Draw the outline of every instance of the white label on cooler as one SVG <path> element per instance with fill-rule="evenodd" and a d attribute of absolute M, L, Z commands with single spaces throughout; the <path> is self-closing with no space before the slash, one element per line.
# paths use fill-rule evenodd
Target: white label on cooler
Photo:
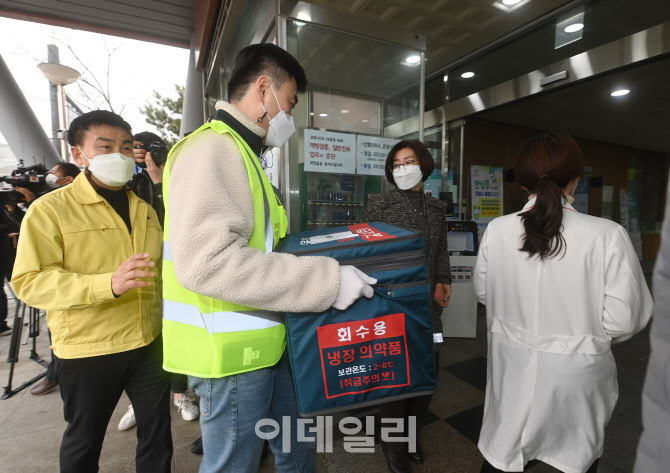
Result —
<path fill-rule="evenodd" d="M 310 237 L 309 242 L 311 244 L 317 244 L 334 241 L 342 239 L 351 238 L 358 236 L 358 235 L 350 231 L 346 232 L 342 232 L 325 235 Z"/>

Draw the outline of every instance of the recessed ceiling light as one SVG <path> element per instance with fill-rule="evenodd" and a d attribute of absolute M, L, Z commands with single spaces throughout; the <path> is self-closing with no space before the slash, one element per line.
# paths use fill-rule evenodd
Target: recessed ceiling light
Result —
<path fill-rule="evenodd" d="M 321 117 L 325 117 L 329 115 L 326 113 L 320 113 L 319 116 Z"/>
<path fill-rule="evenodd" d="M 502 0 L 502 2 L 504 5 L 511 6 L 515 5 L 521 2 L 523 0 Z"/>
<path fill-rule="evenodd" d="M 361 121 L 361 122 L 366 123 L 370 122 L 369 121 L 368 119 L 364 119 L 362 120 Z"/>
<path fill-rule="evenodd" d="M 311 21 L 311 17 L 308 13 L 304 12 L 302 12 L 298 14 L 297 17 L 299 20 Z M 306 23 L 303 22 L 297 21 L 295 22 L 296 26 L 302 26 Z"/>
<path fill-rule="evenodd" d="M 421 61 L 421 57 L 418 55 L 411 55 L 406 58 L 405 61 L 408 64 L 416 64 L 420 62 Z"/>
<path fill-rule="evenodd" d="M 461 74 L 461 76 L 462 78 L 467 79 L 471 78 L 475 76 L 475 73 L 473 72 L 465 72 Z"/>
<path fill-rule="evenodd" d="M 584 28 L 584 24 L 582 23 L 575 23 L 565 27 L 564 30 L 567 33 L 575 33 L 582 30 Z"/>
<path fill-rule="evenodd" d="M 349 110 L 343 109 L 339 112 L 345 114 L 349 113 Z"/>
<path fill-rule="evenodd" d="M 620 89 L 613 91 L 611 94 L 611 96 L 616 97 L 623 96 L 629 94 L 630 90 L 626 89 Z"/>

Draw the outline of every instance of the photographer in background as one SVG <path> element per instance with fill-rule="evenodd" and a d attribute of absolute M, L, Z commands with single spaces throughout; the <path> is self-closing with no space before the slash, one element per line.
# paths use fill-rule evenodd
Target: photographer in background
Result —
<path fill-rule="evenodd" d="M 0 282 L 1 286 L 0 291 L 0 336 L 11 335 L 11 330 L 6 323 L 7 315 L 7 300 L 4 288 L 4 281 L 11 276 L 15 253 L 15 245 L 12 237 L 18 232 L 25 213 L 24 209 L 15 204 L 7 204 L 5 213 L 0 211 Z M 18 186 L 13 189 L 22 195 L 25 202 L 24 207 L 26 208 L 38 197 L 58 187 L 71 183 L 80 172 L 79 167 L 74 164 L 62 162 L 55 165 L 45 179 L 48 190 L 37 194 L 28 188 Z M 58 386 L 54 374 L 54 360 L 52 351 L 52 360 L 47 370 L 47 375 L 44 380 L 31 390 L 31 394 L 46 394 Z"/>
<path fill-rule="evenodd" d="M 25 209 L 29 207 L 31 203 L 39 197 L 53 190 L 71 183 L 80 174 L 80 168 L 74 163 L 61 162 L 56 164 L 46 176 L 46 182 L 47 190 L 38 194 L 27 188 L 18 186 L 14 187 L 15 191 L 23 195 L 24 205 L 24 209 L 15 204 L 10 204 L 6 205 L 6 210 L 9 217 L 16 225 L 20 227 L 23 218 L 25 214 Z"/>
<path fill-rule="evenodd" d="M 12 329 L 7 325 L 8 307 L 7 297 L 4 288 L 5 280 L 11 276 L 12 269 L 14 261 L 15 251 L 14 245 L 10 235 L 18 231 L 18 226 L 12 221 L 0 210 L 0 304 L 0 337 L 12 334 Z"/>
<path fill-rule="evenodd" d="M 159 135 L 146 131 L 133 135 L 133 154 L 137 165 L 135 174 L 129 184 L 130 188 L 141 198 L 151 205 L 156 212 L 162 226 L 164 221 L 164 207 L 162 191 L 162 175 L 168 152 L 167 147 Z M 187 375 L 171 373 L 171 390 L 174 394 L 173 403 L 178 408 L 183 420 L 190 421 L 197 419 L 200 413 L 194 397 L 188 390 L 188 382 Z M 118 430 L 127 430 L 136 425 L 136 419 L 134 409 L 131 403 L 118 425 Z"/>
<path fill-rule="evenodd" d="M 130 188 L 141 198 L 150 204 L 156 212 L 162 225 L 164 218 L 164 208 L 162 186 L 163 169 L 167 158 L 168 149 L 164 141 L 157 135 L 148 131 L 133 135 L 133 152 L 136 163 L 136 173 L 129 184 Z"/>

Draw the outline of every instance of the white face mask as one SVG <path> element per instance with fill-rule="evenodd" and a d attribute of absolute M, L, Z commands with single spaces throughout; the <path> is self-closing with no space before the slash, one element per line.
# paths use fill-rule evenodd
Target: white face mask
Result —
<path fill-rule="evenodd" d="M 107 185 L 113 187 L 121 186 L 127 183 L 134 175 L 136 162 L 133 159 L 121 153 L 102 154 L 90 159 L 79 149 L 89 162 L 88 169 L 98 180 Z"/>
<path fill-rule="evenodd" d="M 282 109 L 277 97 L 271 84 L 270 84 L 273 95 L 274 95 L 280 110 L 278 114 L 273 118 L 270 119 L 268 131 L 265 140 L 265 146 L 279 147 L 286 143 L 288 140 L 296 131 L 294 121 L 292 116 L 285 113 Z M 261 102 L 264 111 L 269 116 L 267 111 Z"/>
<path fill-rule="evenodd" d="M 404 165 L 393 172 L 393 180 L 400 190 L 408 190 L 413 188 L 421 182 L 423 175 L 419 165 Z"/>
<path fill-rule="evenodd" d="M 60 178 L 55 175 L 50 173 L 46 176 L 45 181 L 47 185 L 50 189 L 56 189 L 60 187 L 61 187 L 57 182 Z"/>

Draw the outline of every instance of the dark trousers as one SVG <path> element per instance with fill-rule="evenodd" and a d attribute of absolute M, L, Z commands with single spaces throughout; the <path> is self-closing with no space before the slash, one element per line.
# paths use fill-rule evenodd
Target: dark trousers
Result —
<path fill-rule="evenodd" d="M 7 274 L 5 270 L 0 270 L 0 285 L 1 283 L 0 292 L 0 327 L 5 326 L 8 315 L 8 302 L 5 290 L 5 283 L 9 276 L 11 278 L 11 273 Z M 0 262 L 0 266 L 4 266 L 3 262 Z"/>
<path fill-rule="evenodd" d="M 183 393 L 187 391 L 188 387 L 188 379 L 187 375 L 180 374 L 176 373 L 171 373 L 171 391 L 174 393 Z"/>
<path fill-rule="evenodd" d="M 379 406 L 379 415 L 381 419 L 388 418 L 403 418 L 405 431 L 403 435 L 407 433 L 409 417 L 416 416 L 416 424 L 417 446 L 420 436 L 420 432 L 426 422 L 429 411 L 429 405 L 434 395 L 430 394 L 425 396 L 419 396 L 386 403 Z M 441 345 L 435 345 L 435 353 L 436 373 L 439 373 L 439 364 L 440 349 Z M 406 448 L 406 445 L 402 443 L 388 443 L 390 449 L 399 449 Z M 399 433 L 395 436 L 401 436 Z"/>
<path fill-rule="evenodd" d="M 124 389 L 135 409 L 137 427 L 136 472 L 141 473 L 157 472 L 168 473 L 171 469 L 172 446 L 170 410 L 170 377 L 162 368 L 162 340 L 160 336 L 146 347 L 115 354 L 76 359 L 57 359 L 56 371 L 64 406 L 64 416 L 68 424 L 63 436 L 60 452 L 60 473 L 93 473 L 98 471 L 98 463 L 107 425 Z"/>
<path fill-rule="evenodd" d="M 396 418 L 400 418 L 404 419 L 404 434 L 395 434 L 395 436 L 404 436 L 408 431 L 408 424 L 410 416 L 416 416 L 416 434 L 418 439 L 422 428 L 425 424 L 426 417 L 429 411 L 429 406 L 433 396 L 431 395 L 420 396 L 389 402 L 379 406 L 379 415 L 381 419 Z M 390 447 L 392 448 L 397 445 L 399 449 L 405 444 L 396 443 Z"/>
<path fill-rule="evenodd" d="M 57 382 L 55 366 L 56 364 L 56 358 L 52 350 L 51 355 L 51 360 L 48 366 L 47 365 L 46 375 L 46 379 L 50 381 L 55 381 Z"/>
<path fill-rule="evenodd" d="M 46 379 L 50 381 L 57 381 L 56 377 L 55 368 L 57 358 L 51 349 L 51 360 L 47 368 L 46 373 Z M 52 343 L 51 334 L 48 328 L 48 335 L 50 346 Z"/>
<path fill-rule="evenodd" d="M 489 462 L 485 460 L 483 465 L 479 473 L 504 473 L 503 471 L 495 468 Z M 595 461 L 587 471 L 586 473 L 596 473 L 599 461 L 597 458 Z"/>

